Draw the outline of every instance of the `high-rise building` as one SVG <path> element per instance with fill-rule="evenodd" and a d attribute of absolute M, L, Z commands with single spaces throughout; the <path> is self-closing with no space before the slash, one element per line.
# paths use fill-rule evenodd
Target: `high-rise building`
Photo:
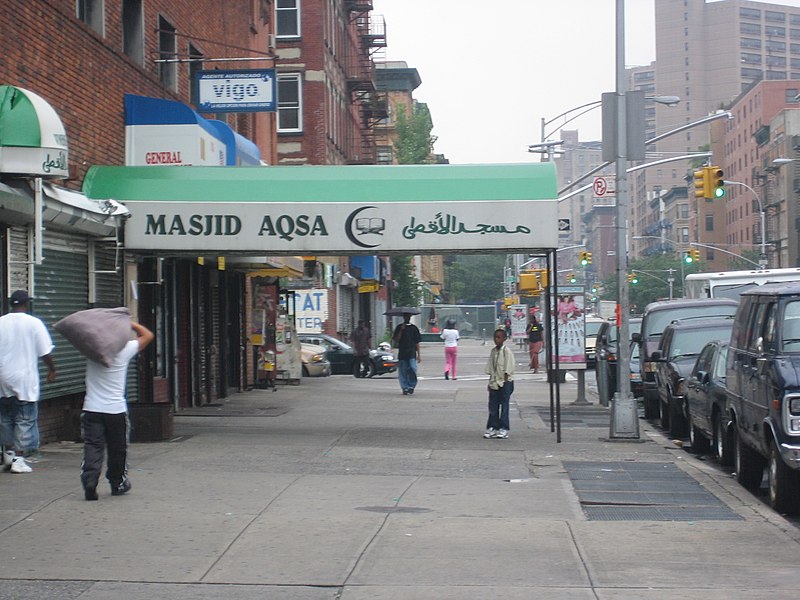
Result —
<path fill-rule="evenodd" d="M 742 94 L 761 81 L 800 79 L 800 7 L 746 0 L 723 0 L 712 2 L 701 0 L 655 0 L 656 41 L 655 81 L 657 94 L 681 96 L 682 101 L 677 107 L 655 106 L 655 120 L 658 132 L 663 133 L 700 119 L 715 111 L 728 108 Z M 664 213 L 660 196 L 673 188 L 687 187 L 686 178 L 694 166 L 683 161 L 647 169 L 644 176 L 638 177 L 633 210 L 632 232 L 634 237 L 645 238 L 631 244 L 635 256 L 659 242 L 651 238 L 667 237 L 675 250 L 680 250 L 704 227 L 680 224 Z M 686 130 L 657 143 L 657 151 L 663 155 L 682 154 L 709 149 L 711 127 L 700 126 Z M 758 145 L 751 137 L 757 132 L 739 130 L 734 138 L 721 147 L 724 152 L 731 153 L 735 143 L 738 155 L 729 165 L 734 172 L 741 174 L 760 161 Z M 748 106 L 740 106 L 742 118 L 746 118 Z M 752 128 L 757 129 L 765 123 L 753 122 Z M 714 154 L 714 161 L 721 161 L 724 157 Z M 684 227 L 689 227 L 688 239 L 684 234 Z M 731 213 L 726 220 L 735 219 Z"/>

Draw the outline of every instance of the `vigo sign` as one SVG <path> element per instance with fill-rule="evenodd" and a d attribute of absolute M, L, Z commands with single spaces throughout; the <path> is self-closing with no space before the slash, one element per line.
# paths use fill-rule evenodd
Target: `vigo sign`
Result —
<path fill-rule="evenodd" d="M 195 86 L 197 110 L 201 113 L 240 112 L 267 112 L 276 110 L 276 78 L 274 69 L 256 69 L 258 70 L 216 71 L 201 71 L 196 75 Z"/>

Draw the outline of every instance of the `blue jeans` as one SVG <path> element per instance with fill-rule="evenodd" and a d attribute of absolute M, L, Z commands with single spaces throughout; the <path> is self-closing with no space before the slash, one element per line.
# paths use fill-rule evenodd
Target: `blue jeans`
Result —
<path fill-rule="evenodd" d="M 410 359 L 402 359 L 398 361 L 398 375 L 400 386 L 402 390 L 412 390 L 416 387 L 417 381 L 417 363 L 415 358 Z"/>
<path fill-rule="evenodd" d="M 38 402 L 31 402 L 21 401 L 15 397 L 2 397 L 0 401 L 0 444 L 7 449 L 13 449 L 20 452 L 31 452 L 39 448 L 38 409 Z"/>
<path fill-rule="evenodd" d="M 490 389 L 489 394 L 488 408 L 489 414 L 487 422 L 487 428 L 510 430 L 509 411 L 510 398 L 514 390 L 514 381 L 508 381 L 500 388 L 496 390 Z"/>

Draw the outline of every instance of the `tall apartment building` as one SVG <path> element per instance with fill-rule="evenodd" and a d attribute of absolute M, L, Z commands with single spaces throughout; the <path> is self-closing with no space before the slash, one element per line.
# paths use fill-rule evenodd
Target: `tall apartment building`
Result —
<path fill-rule="evenodd" d="M 800 79 L 800 8 L 748 0 L 723 0 L 712 2 L 701 0 L 655 0 L 656 46 L 655 76 L 657 93 L 661 95 L 679 95 L 683 100 L 677 107 L 655 106 L 657 131 L 662 133 L 699 119 L 713 112 L 727 107 L 742 93 L 760 81 Z M 662 203 L 652 199 L 673 188 L 684 187 L 692 166 L 684 161 L 673 165 L 648 169 L 644 181 L 639 182 L 635 196 L 633 236 L 646 236 L 667 227 L 669 241 L 677 251 L 685 248 L 685 227 L 689 228 L 689 240 L 694 233 L 690 222 L 663 221 Z M 700 126 L 677 134 L 658 143 L 657 150 L 665 154 L 684 154 L 709 147 L 711 128 Z M 632 245 L 635 256 L 640 254 L 649 244 L 646 239 Z"/>

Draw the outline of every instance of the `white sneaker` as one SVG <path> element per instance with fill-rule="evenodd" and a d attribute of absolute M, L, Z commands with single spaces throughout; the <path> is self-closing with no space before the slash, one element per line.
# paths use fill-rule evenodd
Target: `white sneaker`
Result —
<path fill-rule="evenodd" d="M 496 432 L 497 431 L 493 428 L 488 428 L 484 434 L 483 436 L 485 439 L 489 439 L 495 436 Z"/>
<path fill-rule="evenodd" d="M 497 439 L 506 439 L 510 436 L 508 430 L 503 429 L 499 429 L 495 433 L 493 437 Z"/>
<path fill-rule="evenodd" d="M 9 471 L 13 462 L 15 455 L 15 451 L 4 451 L 2 454 L 2 466 L 5 471 Z"/>
<path fill-rule="evenodd" d="M 28 473 L 32 472 L 32 468 L 30 467 L 22 456 L 18 456 L 13 459 L 10 469 L 11 473 Z"/>

